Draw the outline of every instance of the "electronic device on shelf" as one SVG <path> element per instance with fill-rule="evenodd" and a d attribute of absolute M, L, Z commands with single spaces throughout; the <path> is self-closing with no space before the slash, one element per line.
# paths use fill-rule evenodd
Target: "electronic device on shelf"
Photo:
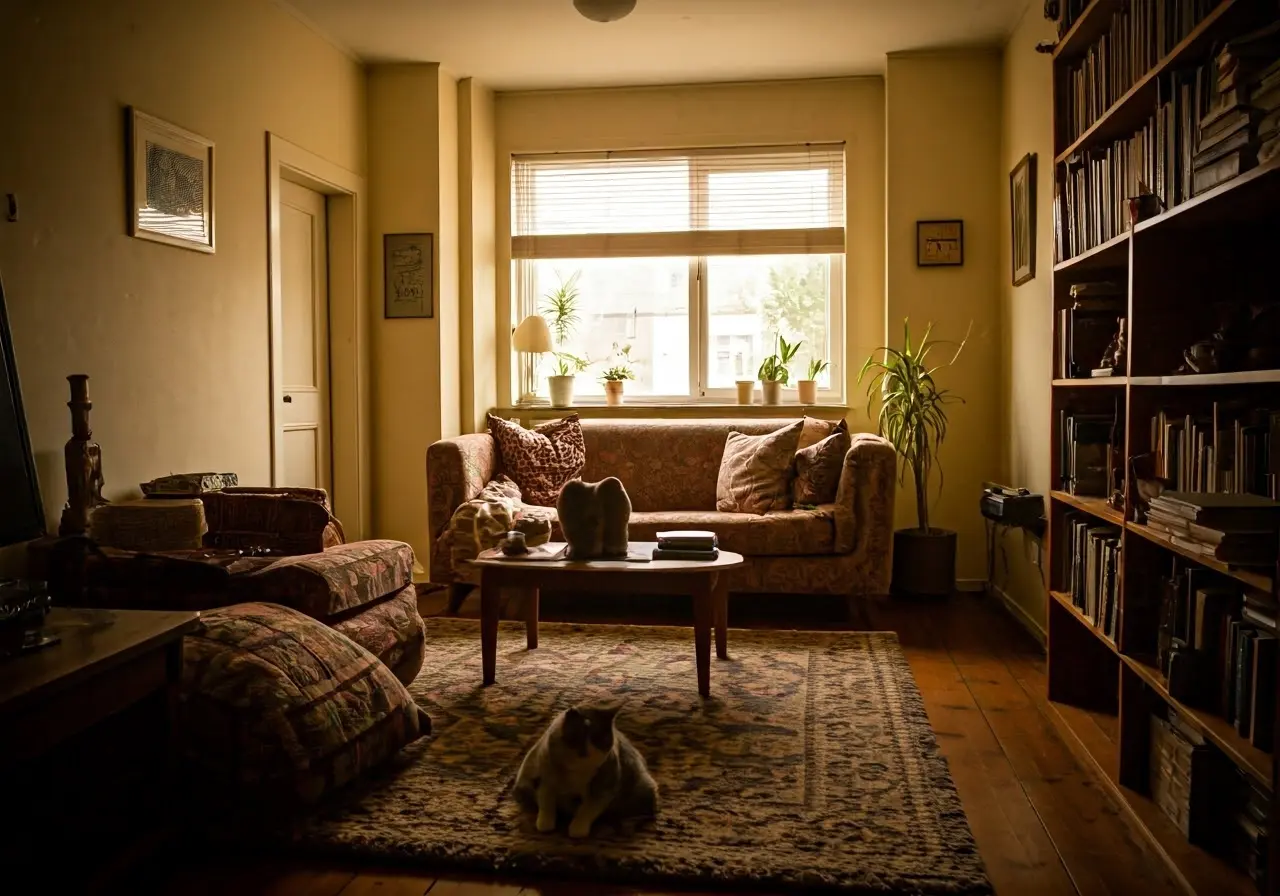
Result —
<path fill-rule="evenodd" d="M 980 502 L 980 510 L 983 516 L 997 524 L 1022 528 L 1037 532 L 1043 531 L 1044 523 L 1044 499 L 1042 495 L 1033 493 L 1025 488 L 1015 488 L 987 481 Z"/>

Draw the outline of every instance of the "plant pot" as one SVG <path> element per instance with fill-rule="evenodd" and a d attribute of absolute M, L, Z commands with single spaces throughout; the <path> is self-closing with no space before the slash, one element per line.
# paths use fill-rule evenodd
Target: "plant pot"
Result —
<path fill-rule="evenodd" d="M 799 380 L 796 384 L 798 392 L 798 399 L 801 404 L 808 405 L 813 405 L 817 403 L 817 380 Z"/>
<path fill-rule="evenodd" d="M 607 406 L 614 407 L 622 405 L 624 397 L 624 381 L 620 380 L 610 380 L 604 382 L 605 396 Z"/>
<path fill-rule="evenodd" d="M 893 555 L 892 590 L 896 593 L 924 596 L 948 596 L 955 591 L 955 579 L 957 536 L 955 531 L 936 528 L 925 531 L 917 528 L 895 530 L 893 542 Z"/>
<path fill-rule="evenodd" d="M 752 405 L 754 401 L 755 381 L 740 381 L 735 381 L 735 385 L 737 392 L 737 403 L 740 405 Z"/>
<path fill-rule="evenodd" d="M 772 406 L 781 405 L 782 387 L 782 383 L 779 381 L 762 381 L 763 404 Z"/>
<path fill-rule="evenodd" d="M 572 406 L 576 376 L 570 375 L 558 376 L 554 375 L 548 377 L 550 396 L 550 404 L 554 407 L 560 408 Z"/>

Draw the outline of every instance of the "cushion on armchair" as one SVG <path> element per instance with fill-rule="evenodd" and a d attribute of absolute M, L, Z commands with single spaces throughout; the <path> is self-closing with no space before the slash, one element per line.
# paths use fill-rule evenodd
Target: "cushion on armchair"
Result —
<path fill-rule="evenodd" d="M 213 611 L 202 616 L 203 631 L 185 638 L 178 732 L 183 755 L 210 796 L 241 794 L 262 800 L 311 802 L 350 782 L 430 730 L 430 719 L 413 701 L 404 685 L 372 654 L 342 634 L 287 607 L 251 602 Z"/>
<path fill-rule="evenodd" d="M 338 546 L 322 552 L 277 559 L 268 566 L 234 578 L 232 584 L 242 600 L 281 603 L 320 620 L 366 605 L 397 592 L 411 583 L 414 564 L 414 552 L 408 544 L 391 540 L 369 540 Z"/>
<path fill-rule="evenodd" d="M 416 677 L 423 664 L 425 647 L 425 624 L 418 610 L 416 587 L 409 585 L 386 600 L 362 608 L 346 618 L 328 622 L 332 627 L 377 657 L 401 682 L 408 684 Z"/>
<path fill-rule="evenodd" d="M 345 537 L 339 522 L 332 514 L 327 493 L 322 489 L 236 487 L 208 493 L 202 496 L 208 528 L 204 545 L 211 547 L 242 549 L 269 549 L 276 554 L 303 554 L 319 552 L 344 542 Z"/>

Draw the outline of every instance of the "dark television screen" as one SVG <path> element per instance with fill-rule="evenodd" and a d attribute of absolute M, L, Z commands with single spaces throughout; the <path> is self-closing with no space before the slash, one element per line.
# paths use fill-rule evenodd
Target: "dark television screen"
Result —
<path fill-rule="evenodd" d="M 0 283 L 0 547 L 39 537 L 44 533 L 44 517 L 21 397 L 2 280 Z"/>

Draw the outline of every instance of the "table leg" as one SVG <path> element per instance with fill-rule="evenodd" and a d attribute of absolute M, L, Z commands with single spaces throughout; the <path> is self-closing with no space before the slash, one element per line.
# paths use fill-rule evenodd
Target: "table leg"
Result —
<path fill-rule="evenodd" d="M 540 593 L 538 588 L 534 587 L 525 589 L 524 600 L 525 598 L 526 632 L 527 649 L 537 649 L 538 643 L 539 604 Z"/>
<path fill-rule="evenodd" d="M 718 659 L 728 659 L 727 646 L 728 585 L 728 575 L 720 572 L 715 578 L 714 592 L 715 610 L 715 632 L 716 652 Z"/>
<path fill-rule="evenodd" d="M 495 680 L 497 637 L 501 600 L 501 589 L 487 576 L 482 573 L 481 590 L 481 636 L 483 679 L 483 685 L 492 685 Z"/>
<path fill-rule="evenodd" d="M 709 576 L 701 576 L 693 597 L 695 652 L 699 694 L 704 697 L 710 697 L 710 654 L 711 632 L 715 610 L 715 588 Z"/>

